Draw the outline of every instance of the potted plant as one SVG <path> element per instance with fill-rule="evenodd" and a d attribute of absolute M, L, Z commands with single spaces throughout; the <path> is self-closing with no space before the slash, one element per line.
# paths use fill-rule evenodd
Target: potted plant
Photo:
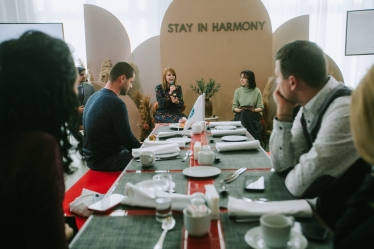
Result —
<path fill-rule="evenodd" d="M 216 83 L 216 81 L 212 79 L 209 79 L 209 82 L 205 82 L 203 78 L 200 79 L 202 80 L 196 80 L 197 84 L 197 86 L 190 85 L 190 88 L 199 95 L 205 93 L 205 117 L 211 117 L 213 113 L 213 108 L 212 103 L 209 99 L 215 95 L 219 90 L 222 84 Z"/>

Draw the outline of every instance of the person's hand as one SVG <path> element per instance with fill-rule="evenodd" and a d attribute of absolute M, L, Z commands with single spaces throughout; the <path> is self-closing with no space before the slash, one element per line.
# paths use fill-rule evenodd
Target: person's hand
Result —
<path fill-rule="evenodd" d="M 176 86 L 175 85 L 171 85 L 170 88 L 169 95 L 171 95 L 172 94 L 175 89 L 176 91 Z"/>
<path fill-rule="evenodd" d="M 174 104 L 179 104 L 179 99 L 176 97 L 170 96 L 171 99 Z"/>
<path fill-rule="evenodd" d="M 279 84 L 278 86 L 273 93 L 273 97 L 277 106 L 277 116 L 278 120 L 283 121 L 288 121 L 292 120 L 293 114 L 293 108 L 297 104 L 288 100 L 280 93 L 279 88 Z"/>
<path fill-rule="evenodd" d="M 70 240 L 72 238 L 73 234 L 73 230 L 66 222 L 65 224 L 65 233 L 67 240 Z"/>
<path fill-rule="evenodd" d="M 185 123 L 187 120 L 187 118 L 183 117 L 181 118 L 180 118 L 178 122 L 181 123 Z"/>
<path fill-rule="evenodd" d="M 82 105 L 83 106 L 79 106 L 78 109 L 78 113 L 81 114 L 84 112 L 84 106 Z"/>

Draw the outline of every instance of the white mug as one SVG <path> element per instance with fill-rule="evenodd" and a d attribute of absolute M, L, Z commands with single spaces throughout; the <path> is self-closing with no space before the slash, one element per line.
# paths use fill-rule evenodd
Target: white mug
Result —
<path fill-rule="evenodd" d="M 199 165 L 213 165 L 213 164 L 215 157 L 214 152 L 210 150 L 208 151 L 199 151 L 198 154 L 198 161 Z"/>
<path fill-rule="evenodd" d="M 187 208 L 186 207 L 183 211 L 184 219 L 184 224 L 185 228 L 188 232 L 189 237 L 190 236 L 202 236 L 208 233 L 210 229 L 211 221 L 211 211 L 208 207 L 207 209 L 207 213 L 205 215 L 194 217 L 190 214 Z"/>
<path fill-rule="evenodd" d="M 196 123 L 192 124 L 192 134 L 201 134 L 202 132 L 202 128 L 200 124 Z"/>
<path fill-rule="evenodd" d="M 200 121 L 200 126 L 202 127 L 202 131 L 206 131 L 206 121 Z"/>
<path fill-rule="evenodd" d="M 279 248 L 286 247 L 288 242 L 290 239 L 291 228 L 293 227 L 294 222 L 294 218 L 280 214 L 265 214 L 260 217 L 260 222 L 261 226 L 262 234 L 265 244 L 269 247 Z"/>
<path fill-rule="evenodd" d="M 155 153 L 152 151 L 144 151 L 140 153 L 140 161 L 143 167 L 144 166 L 152 166 L 154 164 L 155 158 Z"/>

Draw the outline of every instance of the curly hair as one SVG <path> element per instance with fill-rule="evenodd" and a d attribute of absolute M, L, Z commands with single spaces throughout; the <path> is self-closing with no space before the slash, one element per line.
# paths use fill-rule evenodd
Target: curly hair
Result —
<path fill-rule="evenodd" d="M 49 36 L 41 32 L 35 31 L 27 31 L 20 38 L 6 41 L 0 44 L 0 150 L 3 150 L 8 143 L 14 140 L 23 133 L 33 131 L 42 131 L 53 135 L 60 146 L 65 173 L 70 173 L 70 164 L 72 160 L 69 156 L 69 150 L 72 146 L 68 140 L 69 132 L 80 141 L 79 126 L 79 117 L 77 109 L 79 102 L 75 88 L 77 73 L 69 48 L 64 41 Z"/>

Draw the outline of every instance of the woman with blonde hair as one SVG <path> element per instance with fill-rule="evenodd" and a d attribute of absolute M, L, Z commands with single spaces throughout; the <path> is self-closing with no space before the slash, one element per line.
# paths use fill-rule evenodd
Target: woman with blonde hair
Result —
<path fill-rule="evenodd" d="M 177 85 L 177 77 L 174 69 L 168 67 L 164 69 L 162 80 L 162 84 L 157 85 L 155 89 L 156 93 L 156 99 L 158 103 L 158 108 L 155 115 L 154 119 L 156 123 L 177 123 L 181 119 L 186 117 L 182 112 L 184 105 L 183 95 L 181 86 Z"/>
<path fill-rule="evenodd" d="M 371 236 L 374 230 L 374 174 L 372 170 L 372 173 L 367 175 L 360 189 L 350 199 L 347 204 L 346 210 L 344 214 L 337 224 L 335 234 L 334 247 L 340 249 L 347 248 L 374 248 L 374 241 Z M 374 165 L 374 113 L 373 109 L 374 103 L 374 65 L 366 75 L 352 95 L 350 110 L 350 121 L 355 147 L 362 158 L 369 164 Z"/>

